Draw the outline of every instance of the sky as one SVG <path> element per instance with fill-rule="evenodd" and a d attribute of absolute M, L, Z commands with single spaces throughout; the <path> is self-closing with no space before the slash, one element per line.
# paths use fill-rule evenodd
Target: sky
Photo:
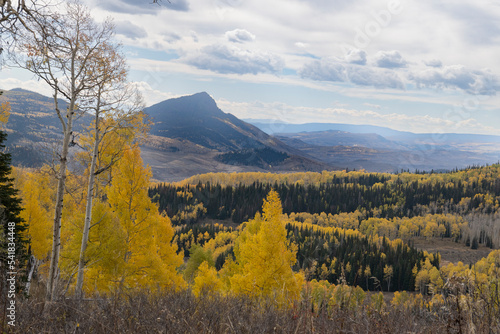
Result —
<path fill-rule="evenodd" d="M 164 0 L 158 5 L 149 0 L 83 0 L 97 21 L 111 17 L 115 23 L 116 37 L 122 44 L 130 69 L 130 78 L 141 90 L 148 106 L 166 99 L 206 91 L 214 98 L 221 109 L 243 119 L 268 119 L 274 122 L 301 123 L 313 122 L 330 123 L 370 124 L 419 133 L 463 133 L 500 134 L 500 3 L 492 0 L 456 1 L 413 0 L 175 0 Z M 17 69 L 3 67 L 0 73 L 0 88 L 5 89 L 20 87 L 50 95 L 50 90 L 30 74 Z"/>

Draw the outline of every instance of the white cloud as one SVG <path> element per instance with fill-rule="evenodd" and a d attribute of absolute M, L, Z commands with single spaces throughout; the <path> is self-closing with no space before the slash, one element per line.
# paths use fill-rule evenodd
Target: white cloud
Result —
<path fill-rule="evenodd" d="M 348 75 L 350 82 L 359 85 L 368 86 L 372 86 L 376 88 L 386 88 L 401 89 L 405 89 L 405 85 L 402 79 L 393 71 L 356 66 L 349 67 Z"/>
<path fill-rule="evenodd" d="M 135 86 L 135 87 L 142 95 L 146 106 L 150 106 L 168 99 L 178 97 L 178 95 L 161 91 L 153 88 L 147 82 L 141 81 L 131 83 Z"/>
<path fill-rule="evenodd" d="M 246 30 L 242 29 L 236 29 L 231 31 L 227 31 L 225 34 L 226 39 L 231 42 L 241 43 L 248 42 L 255 40 L 256 36 L 252 34 Z"/>
<path fill-rule="evenodd" d="M 422 71 L 411 74 L 410 77 L 419 87 L 442 89 L 446 88 L 459 89 L 470 94 L 493 95 L 497 93 L 500 89 L 500 84 L 499 77 L 495 75 L 488 70 L 473 70 L 461 65 L 451 65 L 440 68 L 426 69 Z"/>
<path fill-rule="evenodd" d="M 424 61 L 424 63 L 425 65 L 431 67 L 436 67 L 438 68 L 443 66 L 441 60 L 435 59 L 430 59 L 432 60 Z"/>
<path fill-rule="evenodd" d="M 293 44 L 295 45 L 295 46 L 299 48 L 304 49 L 310 46 L 306 43 L 302 42 L 297 42 Z"/>
<path fill-rule="evenodd" d="M 364 103 L 362 104 L 370 108 L 377 109 L 381 109 L 381 106 L 376 104 L 366 103 Z"/>
<path fill-rule="evenodd" d="M 183 61 L 200 69 L 209 70 L 220 73 L 252 74 L 265 73 L 280 73 L 284 66 L 284 62 L 282 58 L 271 53 L 238 48 L 239 47 L 216 44 L 203 47 L 199 52 L 194 55 L 187 56 Z"/>
<path fill-rule="evenodd" d="M 302 77 L 318 81 L 349 82 L 356 85 L 367 86 L 372 86 L 378 88 L 386 88 L 405 89 L 405 85 L 403 81 L 395 72 L 383 69 L 372 68 L 353 64 L 347 64 L 331 58 L 329 59 L 315 60 L 305 65 L 299 72 Z"/>
<path fill-rule="evenodd" d="M 129 21 L 116 21 L 115 24 L 116 33 L 124 36 L 133 40 L 136 40 L 140 38 L 144 38 L 148 36 L 146 30 L 136 25 Z"/>
<path fill-rule="evenodd" d="M 344 82 L 347 80 L 346 70 L 344 65 L 334 59 L 324 59 L 320 60 L 315 60 L 305 65 L 299 72 L 301 77 L 319 81 L 323 81 Z"/>
<path fill-rule="evenodd" d="M 349 52 L 346 56 L 346 61 L 350 63 L 362 65 L 366 65 L 367 61 L 367 55 L 365 51 L 357 49 L 353 49 L 349 51 Z"/>
<path fill-rule="evenodd" d="M 375 54 L 374 59 L 376 66 L 384 68 L 403 68 L 408 66 L 407 62 L 397 50 L 390 51 L 380 51 Z"/>
<path fill-rule="evenodd" d="M 177 11 L 189 11 L 189 5 L 187 0 L 169 0 L 161 1 L 157 4 L 153 4 L 152 2 L 142 2 L 134 0 L 108 0 L 106 1 L 96 1 L 95 4 L 100 7 L 106 10 L 113 12 L 121 13 L 140 14 L 154 14 L 158 13 L 161 9 L 169 9 Z"/>
<path fill-rule="evenodd" d="M 41 81 L 32 80 L 28 80 L 24 81 L 19 79 L 11 78 L 4 79 L 0 79 L 0 88 L 6 90 L 10 90 L 16 88 L 21 88 L 27 90 L 33 91 L 46 96 L 52 96 L 54 93 L 52 89 L 48 85 Z"/>

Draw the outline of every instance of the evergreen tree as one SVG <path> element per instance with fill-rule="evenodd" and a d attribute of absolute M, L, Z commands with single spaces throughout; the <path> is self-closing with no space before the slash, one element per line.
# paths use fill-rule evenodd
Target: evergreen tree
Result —
<path fill-rule="evenodd" d="M 19 217 L 22 210 L 21 201 L 17 196 L 18 191 L 13 187 L 13 178 L 10 177 L 11 171 L 11 155 L 5 151 L 5 147 L 4 143 L 7 137 L 6 133 L 0 130 L 0 218 L 3 235 L 0 239 L 1 245 L 1 251 L 0 256 L 2 269 L 2 276 L 9 272 L 22 272 L 26 265 L 29 243 L 24 237 L 24 232 L 26 229 L 23 219 Z M 16 263 L 11 268 L 12 260 Z M 12 252 L 12 244 L 14 244 L 14 252 Z"/>

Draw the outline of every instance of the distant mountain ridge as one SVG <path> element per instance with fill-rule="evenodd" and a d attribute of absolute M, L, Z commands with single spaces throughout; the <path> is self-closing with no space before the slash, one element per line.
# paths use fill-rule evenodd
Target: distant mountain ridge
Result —
<path fill-rule="evenodd" d="M 360 125 L 340 123 L 308 123 L 298 124 L 286 123 L 273 120 L 255 119 L 245 119 L 245 121 L 256 126 L 263 131 L 269 134 L 277 134 L 292 133 L 309 132 L 332 131 L 342 131 L 352 133 L 363 133 L 367 134 L 370 133 L 377 134 L 384 137 L 389 136 L 394 136 L 404 134 L 413 134 L 410 132 L 406 132 L 395 130 L 390 128 L 370 125 Z"/>
<path fill-rule="evenodd" d="M 11 110 L 8 122 L 6 125 L 6 131 L 8 135 L 6 145 L 7 150 L 12 154 L 12 160 L 14 165 L 22 165 L 30 167 L 35 167 L 39 166 L 51 156 L 52 146 L 56 145 L 62 138 L 60 122 L 54 110 L 54 99 L 34 92 L 19 88 L 8 91 L 3 91 L 3 95 L 0 96 L 0 104 L 6 101 L 10 102 Z M 75 119 L 75 135 L 83 130 L 83 127 L 90 123 L 89 115 L 84 115 Z M 61 99 L 58 99 L 59 107 L 64 110 L 67 106 L 67 102 Z"/>
<path fill-rule="evenodd" d="M 371 125 L 361 125 L 338 123 L 310 123 L 294 124 L 281 122 L 273 120 L 257 119 L 245 119 L 246 122 L 254 125 L 266 133 L 276 135 L 281 135 L 294 134 L 304 132 L 315 132 L 338 131 L 348 132 L 354 134 L 375 134 L 383 137 L 388 140 L 397 141 L 414 144 L 424 141 L 438 143 L 448 142 L 457 143 L 500 143 L 500 135 L 469 134 L 455 133 L 414 133 L 406 131 L 395 130 L 388 127 L 375 126 Z"/>
<path fill-rule="evenodd" d="M 317 171 L 348 168 L 379 172 L 396 172 L 402 170 L 449 170 L 468 166 L 494 163 L 500 160 L 500 136 L 451 134 L 415 134 L 382 127 L 331 123 L 287 124 L 265 120 L 251 124 L 221 110 L 209 94 L 203 92 L 192 95 L 163 101 L 145 109 L 154 123 L 147 140 L 141 147 L 143 160 L 151 166 L 154 178 L 158 180 L 178 181 L 193 175 L 212 172 L 242 172 L 255 171 L 268 172 Z M 7 148 L 13 155 L 13 164 L 36 167 L 51 158 L 51 149 L 61 142 L 60 123 L 55 113 L 52 98 L 22 89 L 15 89 L 0 95 L 0 102 L 9 101 L 13 110 L 5 129 L 8 133 Z M 91 116 L 84 115 L 76 121 L 75 135 L 78 142 L 78 133 L 91 123 Z M 61 108 L 67 103 L 60 99 Z M 72 150 L 79 150 L 76 145 Z"/>
<path fill-rule="evenodd" d="M 273 134 L 288 145 L 299 148 L 317 160 L 350 168 L 361 168 L 371 171 L 383 171 L 396 172 L 402 170 L 448 170 L 474 165 L 481 165 L 494 163 L 500 160 L 500 136 L 475 134 L 437 133 L 417 134 L 378 126 L 335 123 L 318 123 L 290 124 L 268 120 L 246 120 L 263 130 Z"/>

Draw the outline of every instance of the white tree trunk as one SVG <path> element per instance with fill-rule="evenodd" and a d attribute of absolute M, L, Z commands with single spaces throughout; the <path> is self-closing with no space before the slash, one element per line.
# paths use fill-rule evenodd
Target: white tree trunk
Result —
<path fill-rule="evenodd" d="M 67 162 L 70 139 L 71 140 L 75 102 L 73 99 L 68 108 L 66 125 L 63 124 L 64 132 L 63 146 L 60 158 L 60 163 L 58 175 L 58 182 L 55 207 L 55 211 L 53 227 L 53 239 L 51 256 L 50 261 L 49 276 L 47 284 L 46 299 L 48 301 L 53 301 L 55 290 L 57 283 L 59 261 L 61 242 L 61 222 L 65 189 Z"/>
<path fill-rule="evenodd" d="M 30 293 L 31 282 L 34 274 L 37 270 L 38 266 L 38 260 L 34 257 L 36 256 L 31 255 L 29 262 L 30 268 L 27 279 L 26 286 L 25 285 L 26 294 L 29 295 Z"/>
<path fill-rule="evenodd" d="M 96 113 L 95 128 L 95 137 L 93 150 L 89 174 L 88 188 L 86 202 L 86 209 L 84 225 L 83 229 L 81 247 L 78 266 L 77 281 L 75 289 L 75 294 L 77 299 L 83 298 L 83 285 L 85 261 L 85 254 L 87 247 L 92 216 L 92 211 L 94 194 L 95 176 L 95 171 L 98 157 L 99 139 L 99 113 Z"/>

